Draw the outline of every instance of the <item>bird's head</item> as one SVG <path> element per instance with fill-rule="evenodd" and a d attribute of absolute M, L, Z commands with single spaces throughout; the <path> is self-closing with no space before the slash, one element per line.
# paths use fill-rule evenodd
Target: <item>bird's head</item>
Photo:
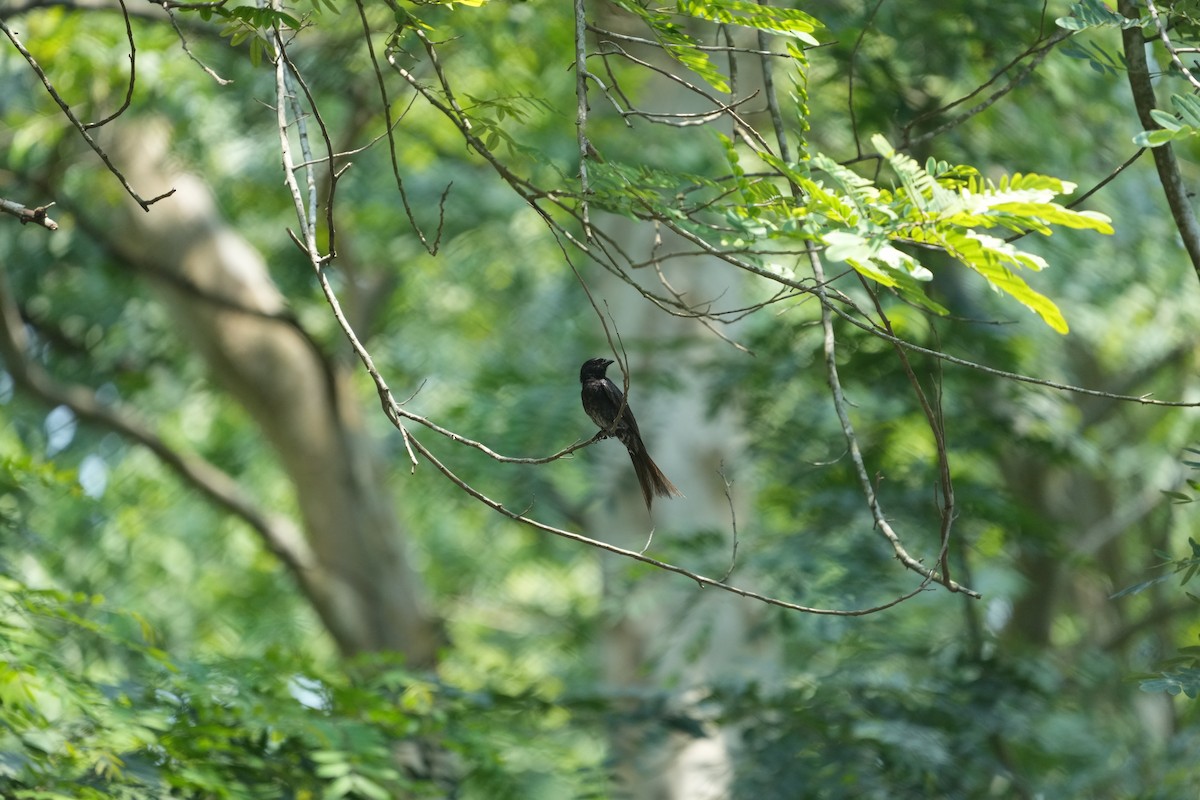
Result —
<path fill-rule="evenodd" d="M 604 378 L 608 366 L 615 361 L 603 358 L 592 358 L 583 363 L 580 372 L 580 379 L 581 383 L 589 379 Z"/>

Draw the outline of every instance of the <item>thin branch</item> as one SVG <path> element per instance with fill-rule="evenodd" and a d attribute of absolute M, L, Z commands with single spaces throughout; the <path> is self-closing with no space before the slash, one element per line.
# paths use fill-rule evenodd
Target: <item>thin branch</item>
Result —
<path fill-rule="evenodd" d="M 608 50 L 603 51 L 602 55 L 617 55 L 652 72 L 658 73 L 668 80 L 703 98 L 717 109 L 712 114 L 714 119 L 723 114 L 727 114 L 734 120 L 738 131 L 752 140 L 753 146 L 761 147 L 763 151 L 770 152 L 770 148 L 766 142 L 749 123 L 736 112 L 736 106 L 746 100 L 732 104 L 728 104 L 715 97 L 711 93 L 671 71 L 658 66 L 646 60 L 638 58 L 614 43 L 607 42 Z M 661 114 L 665 118 L 682 116 Z"/>
<path fill-rule="evenodd" d="M 1114 169 L 1106 176 L 1085 192 L 1067 204 L 1067 208 L 1076 208 L 1096 193 L 1106 186 L 1140 158 L 1146 152 L 1148 148 L 1139 148 L 1136 152 Z"/>
<path fill-rule="evenodd" d="M 1120 394 L 1042 379 L 998 369 L 973 361 L 921 346 L 895 336 L 869 323 L 863 322 L 833 304 L 826 302 L 831 311 L 846 321 L 879 338 L 899 345 L 909 350 L 939 359 L 943 361 L 972 369 L 996 377 L 1068 392 L 1126 402 L 1165 407 L 1191 408 L 1200 407 L 1200 401 L 1168 401 L 1152 399 L 1149 394 L 1137 396 Z"/>
<path fill-rule="evenodd" d="M 902 140 L 904 149 L 911 149 L 956 127 L 984 111 L 1013 90 L 1033 72 L 1058 44 L 1070 37 L 1073 32 L 1065 29 L 1057 29 L 1051 36 L 1032 45 L 994 73 L 989 79 L 970 93 L 935 111 L 922 115 L 904 127 Z M 915 125 L 935 113 L 945 113 L 956 106 L 971 99 L 995 82 L 1011 68 L 1031 55 L 1031 60 L 1017 74 L 980 102 L 966 111 L 934 129 L 916 137 L 910 137 L 910 132 Z"/>
<path fill-rule="evenodd" d="M 702 588 L 711 587 L 770 605 L 794 611 L 829 616 L 854 617 L 876 613 L 898 605 L 925 591 L 928 583 L 923 581 L 920 586 L 883 604 L 861 609 L 830 609 L 800 605 L 745 589 L 713 579 L 671 563 L 658 560 L 633 550 L 623 548 L 573 532 L 551 526 L 506 508 L 503 504 L 487 496 L 460 478 L 437 458 L 415 438 L 409 434 L 408 438 L 417 452 L 462 490 L 502 515 L 533 528 L 591 547 L 644 563 L 662 570 L 680 575 L 695 581 Z"/>
<path fill-rule="evenodd" d="M 316 241 L 311 194 L 308 203 L 294 175 L 298 167 L 293 156 L 289 131 L 291 124 L 286 110 L 293 105 L 289 100 L 288 76 L 292 71 L 281 36 L 276 33 L 277 60 L 276 71 L 277 121 L 285 182 L 291 195 L 299 223 L 304 234 L 302 238 L 292 234 L 293 240 L 313 267 L 326 300 L 355 353 L 363 364 L 376 387 L 385 415 L 400 429 L 404 420 L 409 420 L 425 426 L 457 443 L 477 449 L 498 461 L 506 463 L 541 464 L 561 458 L 596 441 L 598 436 L 584 442 L 577 442 L 545 458 L 523 458 L 503 456 L 485 445 L 442 427 L 428 419 L 405 409 L 396 400 L 369 353 L 351 326 L 325 273 L 325 268 L 334 254 L 321 254 Z M 328 159 L 314 160 L 310 154 L 306 155 L 304 163 L 315 165 Z M 315 111 L 315 101 L 305 88 L 307 99 L 314 109 L 314 118 L 321 119 Z M 333 150 L 322 121 L 321 127 L 328 149 Z"/>
<path fill-rule="evenodd" d="M 897 559 L 907 568 L 923 576 L 924 582 L 937 582 L 954 592 L 961 592 L 973 598 L 981 598 L 979 593 L 955 582 L 949 576 L 924 566 L 920 561 L 910 555 L 882 512 L 876 491 L 865 465 L 856 434 L 847 411 L 848 402 L 843 392 L 836 362 L 836 341 L 830 304 L 824 284 L 824 272 L 821 256 L 814 251 L 810 256 L 810 262 L 818 282 L 817 294 L 821 299 L 821 320 L 823 332 L 823 346 L 827 376 L 833 398 L 833 404 L 847 443 L 852 462 L 868 507 L 878 530 L 891 545 Z"/>
<path fill-rule="evenodd" d="M 57 231 L 59 226 L 56 221 L 47 216 L 47 210 L 56 203 L 30 208 L 16 202 L 0 198 L 0 212 L 6 213 L 15 216 L 24 224 L 32 223 L 40 225 L 51 231 Z"/>
<path fill-rule="evenodd" d="M 1200 90 L 1200 81 L 1183 63 L 1179 57 L 1176 48 L 1172 42 L 1169 35 L 1166 22 L 1161 17 L 1153 0 L 1145 0 L 1146 6 L 1150 16 L 1154 22 L 1161 40 L 1172 61 L 1189 83 L 1193 86 L 1194 90 Z"/>
<path fill-rule="evenodd" d="M 221 86 L 231 85 L 233 81 L 221 77 L 212 69 L 206 65 L 191 51 L 186 38 L 176 18 L 173 7 L 167 2 L 160 2 L 179 39 L 181 47 L 186 55 Z M 221 0 L 221 2 L 213 5 L 222 5 L 226 0 Z"/>
<path fill-rule="evenodd" d="M 723 491 L 729 507 L 732 533 L 732 549 L 729 568 L 720 580 L 726 582 L 736 567 L 739 542 L 739 534 L 737 524 L 736 513 L 731 492 L 732 482 L 726 475 L 723 462 L 717 471 L 723 481 Z"/>
<path fill-rule="evenodd" d="M 776 140 L 781 160 L 788 163 L 792 160 L 790 147 L 783 122 L 782 115 L 774 85 L 774 73 L 773 66 L 770 60 L 765 58 L 759 58 L 766 102 L 773 128 L 776 133 Z M 760 29 L 756 32 L 759 50 L 770 50 L 770 45 L 767 32 Z M 758 0 L 760 5 L 768 5 L 767 0 Z"/>
<path fill-rule="evenodd" d="M 448 184 L 442 195 L 439 205 L 439 216 L 437 229 L 432 239 L 428 238 L 416 219 L 401 175 L 394 132 L 394 128 L 407 110 L 393 122 L 391 106 L 384 77 L 377 58 L 372 40 L 372 35 L 363 0 L 354 0 L 363 29 L 363 37 L 379 90 L 385 118 L 385 131 L 389 144 L 389 151 L 393 175 L 402 204 L 411 227 L 426 251 L 431 255 L 438 255 L 444 222 L 444 203 L 452 184 Z M 400 10 L 393 2 L 393 10 Z M 414 94 L 412 100 L 414 102 L 418 94 Z"/>
<path fill-rule="evenodd" d="M 728 45 L 704 45 L 697 43 L 692 43 L 685 46 L 674 44 L 667 45 L 662 42 L 618 32 L 588 24 L 587 29 L 601 38 L 617 40 L 664 49 L 685 49 L 706 52 L 714 52 L 732 54 L 745 54 L 788 59 L 790 54 Z"/>
<path fill-rule="evenodd" d="M 118 168 L 114 165 L 105 151 L 101 148 L 69 106 L 61 97 L 31 53 L 19 40 L 14 32 L 0 18 L 0 29 L 9 39 L 37 75 L 52 98 L 64 114 L 110 171 L 119 181 L 126 191 L 138 204 L 143 210 L 148 212 L 151 205 L 175 193 L 175 188 L 147 200 L 142 198 L 133 188 Z"/>
<path fill-rule="evenodd" d="M 893 341 L 893 347 L 922 410 L 926 418 L 927 425 L 933 437 L 937 456 L 939 485 L 942 497 L 940 539 L 940 550 L 938 559 L 943 575 L 948 578 L 950 574 L 948 557 L 951 529 L 956 517 L 955 497 L 945 433 L 945 423 L 940 400 L 940 391 L 936 408 L 931 404 L 912 367 L 905 349 Z M 890 321 L 876 293 L 863 276 L 859 275 L 859 279 L 872 301 L 884 328 L 891 336 L 895 335 Z"/>
<path fill-rule="evenodd" d="M 849 66 L 847 82 L 847 105 L 852 134 L 855 144 L 856 158 L 862 158 L 863 154 L 854 99 L 855 89 L 855 72 L 858 54 L 868 31 L 885 0 L 878 0 L 869 12 L 852 49 L 849 58 Z"/>
<path fill-rule="evenodd" d="M 121 106 L 110 115 L 97 122 L 90 123 L 83 125 L 85 129 L 99 128 L 123 114 L 130 106 L 135 87 L 136 75 L 136 49 L 129 14 L 125 4 L 125 0 L 118 0 L 125 26 L 129 50 L 130 71 L 126 94 Z"/>

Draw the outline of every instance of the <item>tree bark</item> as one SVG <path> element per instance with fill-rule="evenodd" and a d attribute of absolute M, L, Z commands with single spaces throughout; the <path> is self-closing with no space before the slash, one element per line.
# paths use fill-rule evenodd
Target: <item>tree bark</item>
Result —
<path fill-rule="evenodd" d="M 150 275 L 184 337 L 206 363 L 215 380 L 253 418 L 295 487 L 303 528 L 312 550 L 318 578 L 301 584 L 342 652 L 397 651 L 406 655 L 410 666 L 432 666 L 439 637 L 436 624 L 422 606 L 420 582 L 404 555 L 404 535 L 394 510 L 392 492 L 374 457 L 347 370 L 327 359 L 285 311 L 285 300 L 272 281 L 263 256 L 220 213 L 204 181 L 174 165 L 169 157 L 170 135 L 163 124 L 123 125 L 120 139 L 108 143 L 134 186 L 170 186 L 177 192 L 145 212 L 132 202 L 124 202 L 108 218 L 92 220 L 107 234 L 111 247 L 145 275 Z"/>

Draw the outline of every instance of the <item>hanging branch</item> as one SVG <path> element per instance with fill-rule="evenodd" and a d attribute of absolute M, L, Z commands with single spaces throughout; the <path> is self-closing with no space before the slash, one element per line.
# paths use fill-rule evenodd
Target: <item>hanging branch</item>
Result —
<path fill-rule="evenodd" d="M 125 112 L 130 106 L 134 91 L 136 79 L 136 47 L 128 11 L 125 5 L 125 0 L 118 0 L 122 13 L 129 49 L 130 70 L 125 98 L 119 108 L 110 115 L 96 122 L 84 124 L 83 128 L 88 130 L 101 127 L 115 119 Z"/>
<path fill-rule="evenodd" d="M 847 411 L 848 402 L 842 389 L 836 362 L 836 340 L 832 319 L 831 305 L 825 287 L 819 284 L 816 292 L 821 299 L 821 319 L 826 370 L 837 416 L 847 442 L 851 459 L 869 510 L 878 530 L 891 545 L 898 560 L 907 568 L 923 576 L 922 587 L 928 582 L 937 582 L 953 592 L 960 592 L 977 599 L 981 597 L 980 593 L 954 582 L 948 575 L 926 567 L 920 561 L 909 554 L 883 513 L 878 500 L 878 496 L 864 462 L 855 431 Z M 810 257 L 812 268 L 819 281 L 824 281 L 823 265 L 819 254 L 814 251 Z M 951 505 L 949 518 L 943 521 L 943 559 L 949 536 L 949 523 L 953 518 Z"/>
<path fill-rule="evenodd" d="M 142 198 L 133 188 L 123 174 L 112 162 L 107 154 L 98 144 L 72 110 L 59 94 L 31 53 L 20 41 L 4 21 L 0 18 L 0 29 L 9 39 L 37 75 L 52 98 L 72 124 L 113 175 L 117 178 L 126 191 L 144 211 L 149 211 L 151 205 L 175 193 L 175 188 L 147 200 Z"/>

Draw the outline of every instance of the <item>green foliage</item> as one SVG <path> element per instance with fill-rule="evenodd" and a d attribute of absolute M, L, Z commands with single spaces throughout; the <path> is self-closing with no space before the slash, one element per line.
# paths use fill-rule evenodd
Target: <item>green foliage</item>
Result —
<path fill-rule="evenodd" d="M 1113 78 L 1122 77 L 1127 67 L 1123 53 L 1105 48 L 1096 42 L 1087 42 L 1071 39 L 1066 42 L 1059 48 L 1059 52 L 1067 56 L 1087 61 L 1090 67 L 1100 74 Z"/>
<path fill-rule="evenodd" d="M 1098 212 L 1072 210 L 1054 201 L 1057 196 L 1074 192 L 1075 184 L 1040 174 L 1019 174 L 986 180 L 971 166 L 931 162 L 926 170 L 910 157 L 894 150 L 881 135 L 871 139 L 899 182 L 898 188 L 884 189 L 819 152 L 806 163 L 789 164 L 769 154 L 757 154 L 778 176 L 748 173 L 733 139 L 718 133 L 731 177 L 718 181 L 660 169 L 597 164 L 594 203 L 630 216 L 668 219 L 705 239 L 718 223 L 733 231 L 720 239 L 719 247 L 747 250 L 770 257 L 772 243 L 780 247 L 797 240 L 824 244 L 827 259 L 845 262 L 866 277 L 899 293 L 906 300 L 940 315 L 949 311 L 927 295 L 923 287 L 934 275 L 916 254 L 938 251 L 949 256 L 1037 314 L 1053 331 L 1067 333 L 1067 322 L 1053 301 L 1032 289 L 1015 270 L 1041 271 L 1048 265 L 1044 258 L 983 231 L 1000 229 L 1021 236 L 1031 233 L 1050 234 L 1055 227 L 1113 233 L 1109 218 Z M 798 201 L 788 199 L 777 184 L 784 179 L 799 190 Z"/>
<path fill-rule="evenodd" d="M 1162 692 L 1174 696 L 1182 693 L 1193 700 L 1200 696 L 1200 646 L 1185 646 L 1177 650 L 1177 655 L 1162 662 L 1155 673 L 1136 675 L 1143 692 Z M 1156 568 L 1163 570 L 1163 574 L 1128 586 L 1113 594 L 1111 599 L 1117 599 L 1142 593 L 1153 587 L 1167 582 L 1180 575 L 1179 586 L 1184 588 L 1200 571 L 1200 542 L 1189 536 L 1190 555 L 1182 558 L 1174 558 L 1168 553 L 1156 550 L 1156 555 L 1163 560 Z M 1196 500 L 1195 496 L 1180 492 L 1164 490 L 1163 494 L 1167 496 L 1173 504 L 1182 505 L 1190 504 Z M 1200 595 L 1185 591 L 1186 597 L 1200 609 Z M 1189 478 L 1186 483 L 1193 491 L 1200 491 L 1200 482 Z M 1185 459 L 1183 463 L 1193 469 L 1200 469 L 1200 462 Z M 1200 450 L 1189 446 L 1185 451 L 1200 456 Z"/>
<path fill-rule="evenodd" d="M 1172 94 L 1170 100 L 1176 113 L 1172 113 L 1157 109 L 1150 110 L 1151 115 L 1162 128 L 1141 131 L 1133 139 L 1134 143 L 1143 147 L 1157 147 L 1176 139 L 1182 139 L 1197 135 L 1200 131 L 1200 99 L 1192 94 L 1183 95 Z"/>
<path fill-rule="evenodd" d="M 250 44 L 249 53 L 251 63 L 255 66 L 260 66 L 265 51 L 269 49 L 269 35 L 274 31 L 280 29 L 298 30 L 301 26 L 301 21 L 286 12 L 267 7 L 215 5 L 199 9 L 202 19 L 207 20 L 212 14 L 224 19 L 226 23 L 219 35 L 229 38 L 231 46 L 236 47 L 249 40 Z M 318 0 L 314 0 L 315 8 Z"/>
<path fill-rule="evenodd" d="M 1074 185 L 1048 176 L 1033 174 L 1006 176 L 995 182 L 983 179 L 972 167 L 930 163 L 926 170 L 910 157 L 895 151 L 881 135 L 872 140 L 900 182 L 897 189 L 883 189 L 826 156 L 815 154 L 810 167 L 828 177 L 828 183 L 809 174 L 801 167 L 763 157 L 801 191 L 801 202 L 791 205 L 767 182 L 747 178 L 728 139 L 723 140 L 742 204 L 729 214 L 744 221 L 741 229 L 747 238 L 797 238 L 824 243 L 826 258 L 847 263 L 864 276 L 899 292 L 901 297 L 941 315 L 948 311 L 926 295 L 920 283 L 930 281 L 934 274 L 912 253 L 899 248 L 905 246 L 941 251 L 986 279 L 989 285 L 1033 310 L 1055 331 L 1066 334 L 1067 324 L 1056 304 L 1032 289 L 1013 269 L 1042 270 L 1046 260 L 981 230 L 1001 228 L 1022 235 L 1032 232 L 1050 234 L 1054 226 L 1113 233 L 1108 217 L 1096 212 L 1071 210 L 1053 201 L 1056 196 L 1074 191 Z"/>
<path fill-rule="evenodd" d="M 1200 646 L 1193 645 L 1178 648 L 1176 655 L 1161 662 L 1154 673 L 1136 675 L 1142 690 L 1146 692 L 1163 692 L 1173 696 L 1181 693 L 1192 699 L 1200 698 Z M 1189 537 L 1191 555 L 1175 560 L 1165 553 L 1157 554 L 1167 560 L 1157 568 L 1165 570 L 1163 575 L 1131 585 L 1112 595 L 1115 599 L 1140 593 L 1181 573 L 1180 586 L 1186 586 L 1200 570 L 1200 543 Z M 1185 592 L 1188 599 L 1200 610 L 1200 597 L 1191 592 Z"/>
<path fill-rule="evenodd" d="M 418 677 L 388 657 L 376 656 L 337 668 L 318 668 L 303 654 L 275 651 L 255 659 L 176 660 L 153 645 L 154 633 L 137 614 L 112 610 L 99 596 L 32 589 L 5 575 L 0 578 L 0 794 L 16 798 L 77 797 L 87 798 L 182 797 L 270 798 L 279 797 L 373 800 L 444 795 L 447 785 L 468 786 L 467 797 L 525 796 L 515 770 L 498 770 L 505 746 L 489 733 L 495 723 L 536 737 L 550 709 L 544 701 L 478 690 L 468 693 Z M 421 758 L 397 759 L 397 752 L 407 747 L 426 754 L 433 768 Z M 558 749 L 553 758 L 570 759 L 569 749 Z"/>
<path fill-rule="evenodd" d="M 1127 18 L 1113 10 L 1101 0 L 1083 0 L 1083 2 L 1072 4 L 1069 15 L 1056 19 L 1056 23 L 1059 27 L 1072 31 L 1079 31 L 1099 27 L 1107 27 L 1124 29 L 1143 26 L 1147 20 L 1135 18 Z"/>
<path fill-rule="evenodd" d="M 677 9 L 680 13 L 723 24 L 735 24 L 792 37 L 803 43 L 815 46 L 820 44 L 812 34 L 824 27 L 817 19 L 797 9 L 774 7 L 744 0 L 677 0 Z"/>
<path fill-rule="evenodd" d="M 737 797 L 1194 797 L 1195 715 L 1181 709 L 1172 732 L 1150 737 L 1129 701 L 1129 652 L 1101 647 L 1111 622 L 1081 600 L 1116 584 L 1143 536 L 1187 537 L 1188 522 L 1155 512 L 1095 557 L 1075 546 L 1144 502 L 1142 482 L 1190 419 L 1018 386 L 914 355 L 914 369 L 946 418 L 958 502 L 953 563 L 986 593 L 981 603 L 929 592 L 885 615 L 843 622 L 765 612 L 643 571 L 630 581 L 619 565 L 499 520 L 423 469 L 410 476 L 400 439 L 376 423 L 417 562 L 451 634 L 437 677 L 415 676 L 388 660 L 333 666 L 317 622 L 296 611 L 304 602 L 253 536 L 197 501 L 145 454 L 82 427 L 69 447 L 45 458 L 46 411 L 5 399 L 3 516 L 5 583 L 0 775 L 6 790 L 75 796 L 374 797 L 451 791 L 402 765 L 394 747 L 422 742 L 459 758 L 458 789 L 466 798 L 620 796 L 614 773 L 625 723 L 648 726 L 644 751 L 726 727 L 743 745 L 728 762 Z M 1072 184 L 1040 173 L 1107 175 L 1106 153 L 1127 137 L 1099 73 L 1054 56 L 993 112 L 907 156 L 875 139 L 885 178 L 853 169 L 841 82 L 853 63 L 859 128 L 888 132 L 977 87 L 1037 30 L 1036 18 L 1012 6 L 885 4 L 861 41 L 861 10 L 827 9 L 831 45 L 802 62 L 806 21 L 792 12 L 739 3 L 690 4 L 669 10 L 627 3 L 672 57 L 724 92 L 731 83 L 696 22 L 715 18 L 770 31 L 793 25 L 787 133 L 803 145 L 792 161 L 754 152 L 730 136 L 664 136 L 640 121 L 632 138 L 593 96 L 589 134 L 609 161 L 589 164 L 591 203 L 634 219 L 667 220 L 788 276 L 781 255 L 812 245 L 918 306 L 886 306 L 900 336 L 998 367 L 1106 386 L 1144 380 L 1161 397 L 1186 395 L 1193 370 L 1176 360 L 1197 325 L 1160 220 L 1133 215 L 1154 193 L 1134 168 L 1093 200 L 1127 223 L 1116 237 L 1000 237 L 1059 229 L 1108 230 L 1104 219 L 1058 205 Z M 358 154 L 339 186 L 344 261 L 329 273 L 353 296 L 378 364 L 395 386 L 424 386 L 409 405 L 508 454 L 542 454 L 589 432 L 574 400 L 573 366 L 601 341 L 555 243 L 424 108 L 395 93 L 398 166 L 423 222 L 449 183 L 444 258 L 427 257 L 401 220 L 385 142 Z M 729 329 L 757 358 L 732 357 L 691 338 L 627 342 L 657 366 L 635 376 L 638 404 L 657 389 L 700 386 L 715 415 L 737 408 L 750 423 L 727 430 L 746 446 L 731 468 L 742 536 L 736 579 L 799 601 L 841 607 L 872 604 L 912 588 L 873 533 L 827 399 L 814 303 L 795 300 Z M 274 511 L 295 505 L 255 432 L 194 366 L 162 306 L 76 229 L 46 243 L 36 231 L 0 226 L 0 248 L 49 370 L 105 387 L 137 407 L 172 441 L 218 462 Z M 223 208 L 268 256 L 296 314 L 330 351 L 337 342 L 284 233 L 269 88 L 214 36 L 190 39 L 200 57 L 237 82 L 220 90 L 179 53 L 168 28 L 139 48 L 139 84 L 182 131 L 177 153 L 208 177 Z M 488 4 L 468 14 L 425 3 L 422 23 L 368 6 L 379 40 L 397 23 L 437 31 L 444 62 L 484 142 L 524 166 L 535 160 L 571 194 L 576 146 L 569 14 L 532 3 Z M 922 557 L 936 555 L 934 446 L 888 343 L 845 335 L 838 353 L 847 395 L 888 515 Z M 506 467 L 428 439 L 466 477 L 517 508 L 573 528 L 610 495 L 597 477 L 598 450 L 544 468 Z M 293 47 L 333 127 L 361 146 L 385 130 L 359 79 L 372 74 L 352 14 L 304 21 L 322 34 Z M 58 8 L 27 20 L 68 85 L 93 86 L 98 105 L 120 88 L 123 33 L 92 15 L 82 37 Z M 20 64 L 6 61 L 0 105 L 7 168 L 28 175 L 64 147 L 52 107 L 23 105 L 39 95 Z M 728 567 L 728 532 L 722 519 L 679 530 L 664 516 L 652 550 L 689 565 Z M 612 629 L 662 616 L 671 628 L 634 667 L 641 684 L 613 691 L 604 672 Z M 919 308 L 1005 323 L 1014 298 L 1057 326 L 1070 316 L 1073 336 L 924 315 Z M 1194 661 L 1180 661 L 1142 684 L 1159 695 L 1194 689 Z M 725 638 L 741 622 L 775 656 L 762 683 L 745 676 L 761 659 Z M 75 468 L 89 455 L 109 466 L 109 491 L 92 499 L 77 485 Z M 730 282 L 693 297 L 762 296 L 761 285 Z M 62 193 L 95 198 L 85 170 L 67 171 Z M 639 310 L 639 295 L 609 290 L 615 311 Z M 658 96 L 662 85 L 629 81 L 635 104 Z M 973 274 L 1000 290 L 995 298 L 958 281 Z M 1052 264 L 1073 265 L 1039 273 L 1036 293 L 1018 275 Z M 1134 603 L 1163 592 L 1167 580 L 1142 585 Z M 706 648 L 726 656 L 726 668 L 707 664 Z M 836 288 L 866 298 L 851 276 Z M 1083 502 L 1089 480 L 1105 503 Z M 1038 618 L 1005 616 L 1033 604 Z M 1034 642 L 1041 619 L 1054 634 Z"/>
<path fill-rule="evenodd" d="M 683 29 L 681 25 L 675 22 L 672 15 L 662 11 L 651 10 L 636 0 L 614 0 L 614 5 L 640 19 L 650 30 L 656 39 L 662 46 L 665 53 L 690 70 L 719 92 L 729 92 L 730 88 L 726 79 L 713 64 L 706 53 L 698 47 L 699 43 Z M 707 8 L 708 4 L 697 4 L 698 8 Z"/>
<path fill-rule="evenodd" d="M 1131 739 L 1114 761 L 1121 764 L 1121 773 L 1104 776 L 1090 771 L 1089 764 L 1113 755 L 1108 746 L 1120 732 L 1110 725 L 1093 721 L 1087 711 L 1058 702 L 1068 679 L 1052 662 L 971 656 L 962 643 L 949 643 L 933 655 L 922 648 L 876 648 L 860 641 L 856 669 L 808 672 L 779 695 L 754 689 L 720 699 L 745 714 L 737 719 L 752 768 L 738 774 L 734 796 L 773 800 L 883 800 L 926 797 L 982 798 L 1033 795 L 1068 797 L 1137 797 L 1143 780 L 1137 761 L 1144 749 Z M 1059 767 L 1030 784 L 1010 766 L 1034 759 Z M 1185 777 L 1155 797 L 1187 796 L 1197 782 Z M 1087 689 L 1095 690 L 1099 669 L 1078 678 Z M 805 742 L 821 742 L 821 747 L 796 745 Z M 911 657 L 906 668 L 895 668 Z"/>

